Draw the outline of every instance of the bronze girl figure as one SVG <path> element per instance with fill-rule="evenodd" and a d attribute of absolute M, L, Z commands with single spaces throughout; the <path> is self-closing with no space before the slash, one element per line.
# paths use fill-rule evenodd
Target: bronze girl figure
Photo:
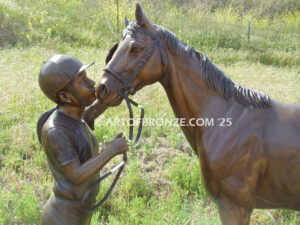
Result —
<path fill-rule="evenodd" d="M 111 144 L 98 155 L 99 147 L 96 138 L 91 130 L 88 126 L 82 119 L 85 108 L 95 101 L 95 82 L 88 78 L 85 70 L 93 64 L 84 65 L 77 59 L 70 55 L 54 55 L 54 56 L 44 64 L 39 74 L 39 84 L 41 89 L 48 98 L 57 103 L 56 107 L 44 113 L 39 119 L 37 129 L 38 137 L 45 151 L 50 169 L 54 177 L 53 194 L 46 204 L 42 213 L 41 222 L 42 225 L 83 225 L 90 224 L 92 213 L 84 212 L 95 204 L 95 198 L 98 193 L 99 187 L 93 189 L 85 199 L 81 201 L 86 191 L 99 177 L 98 171 L 111 159 L 115 156 L 126 152 L 128 148 L 126 141 L 123 137 L 115 138 Z"/>

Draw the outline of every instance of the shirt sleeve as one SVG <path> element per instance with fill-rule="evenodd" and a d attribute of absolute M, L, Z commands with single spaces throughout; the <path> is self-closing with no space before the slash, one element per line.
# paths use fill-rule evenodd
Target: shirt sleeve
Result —
<path fill-rule="evenodd" d="M 54 127 L 49 129 L 47 134 L 46 141 L 46 151 L 47 149 L 49 155 L 54 162 L 62 167 L 66 165 L 71 162 L 77 158 L 78 158 L 78 155 L 73 143 L 72 139 L 69 133 L 63 128 L 58 127 Z"/>

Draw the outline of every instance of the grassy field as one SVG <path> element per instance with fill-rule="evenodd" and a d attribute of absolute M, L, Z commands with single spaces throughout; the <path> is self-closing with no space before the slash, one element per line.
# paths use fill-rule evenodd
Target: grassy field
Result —
<path fill-rule="evenodd" d="M 0 0 L 0 103 L 0 200 L 0 224 L 39 224 L 40 213 L 51 193 L 53 179 L 48 167 L 45 155 L 38 142 L 36 134 L 36 122 L 40 115 L 55 104 L 44 97 L 38 86 L 37 77 L 43 61 L 56 53 L 71 54 L 86 63 L 96 59 L 96 65 L 88 70 L 88 75 L 96 80 L 101 72 L 107 51 L 114 41 L 120 40 L 124 14 L 130 19 L 134 19 L 134 5 L 137 1 L 119 0 L 119 25 L 118 27 L 116 0 L 101 1 L 89 0 Z M 148 2 L 144 0 L 141 3 L 150 20 L 171 30 L 183 41 L 206 53 L 232 80 L 245 86 L 267 92 L 272 99 L 293 104 L 300 104 L 300 25 L 299 1 L 286 1 L 268 0 L 256 7 L 243 1 L 241 5 L 237 6 L 237 1 L 230 1 L 225 5 L 215 0 L 207 8 L 208 0 L 201 4 L 196 1 L 177 1 L 173 0 Z M 208 197 L 201 183 L 199 166 L 196 158 L 186 142 L 180 129 L 172 127 L 145 127 L 138 148 L 129 152 L 129 160 L 122 178 L 106 203 L 94 213 L 92 224 L 146 224 L 220 224 L 216 207 Z M 133 99 L 143 103 L 146 111 L 145 118 L 174 117 L 163 89 L 158 84 L 141 90 Z M 126 107 L 123 103 L 120 107 L 107 110 L 96 122 L 95 133 L 103 146 L 121 131 L 128 132 L 127 127 L 103 126 L 109 118 L 126 118 L 128 114 Z M 300 214 L 289 210 L 255 210 L 250 224 L 300 224 Z M 248 21 L 251 15 L 252 25 L 250 42 L 247 37 Z M 109 187 L 111 180 L 106 180 L 101 186 L 101 195 Z M 117 159 L 108 165 L 106 169 L 117 163 Z"/>

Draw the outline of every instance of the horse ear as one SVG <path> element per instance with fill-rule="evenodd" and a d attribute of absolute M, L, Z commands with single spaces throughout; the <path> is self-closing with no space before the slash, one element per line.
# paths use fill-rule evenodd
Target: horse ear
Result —
<path fill-rule="evenodd" d="M 125 22 L 126 28 L 128 26 L 129 22 L 126 16 L 125 17 Z"/>
<path fill-rule="evenodd" d="M 135 13 L 137 24 L 147 29 L 153 33 L 157 33 L 156 29 L 154 27 L 147 17 L 146 16 L 142 10 L 142 9 L 139 3 L 136 4 L 136 9 Z"/>

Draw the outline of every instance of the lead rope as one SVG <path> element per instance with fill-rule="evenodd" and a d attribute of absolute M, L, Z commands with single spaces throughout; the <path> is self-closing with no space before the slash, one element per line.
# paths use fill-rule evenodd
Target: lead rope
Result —
<path fill-rule="evenodd" d="M 143 121 L 144 117 L 144 108 L 140 105 L 131 99 L 126 96 L 125 100 L 129 111 L 130 122 L 129 127 L 130 125 L 129 134 L 129 142 L 132 142 L 133 140 L 133 122 L 134 116 L 133 118 L 133 113 L 131 105 L 132 104 L 137 107 L 141 109 L 140 119 L 138 131 L 137 135 L 132 145 L 133 146 L 137 143 L 140 137 L 142 130 Z"/>
<path fill-rule="evenodd" d="M 128 95 L 125 95 L 125 98 L 126 102 L 129 112 L 130 121 L 129 138 L 129 142 L 132 143 L 131 145 L 132 146 L 136 145 L 141 135 L 144 116 L 144 108 L 140 105 L 131 99 L 128 98 Z M 105 202 L 115 186 L 122 172 L 127 161 L 127 155 L 125 152 L 123 155 L 123 161 L 116 166 L 107 173 L 94 182 L 85 193 L 81 201 L 82 202 L 84 202 L 87 198 L 93 189 L 104 179 L 118 170 L 118 172 L 112 183 L 110 187 L 101 201 L 92 207 L 86 210 L 84 210 L 84 212 L 89 213 L 93 211 L 99 207 Z M 134 120 L 131 104 L 141 109 L 140 121 L 137 136 L 132 144 L 133 139 L 133 118 Z"/>
<path fill-rule="evenodd" d="M 81 201 L 82 202 L 84 202 L 93 189 L 104 179 L 119 169 L 119 170 L 110 187 L 105 195 L 100 202 L 95 205 L 92 207 L 86 210 L 84 210 L 84 212 L 89 213 L 93 211 L 99 207 L 105 202 L 115 186 L 122 172 L 127 161 L 127 155 L 125 152 L 123 155 L 123 161 L 116 166 L 111 170 L 103 176 L 98 179 L 85 193 Z"/>

